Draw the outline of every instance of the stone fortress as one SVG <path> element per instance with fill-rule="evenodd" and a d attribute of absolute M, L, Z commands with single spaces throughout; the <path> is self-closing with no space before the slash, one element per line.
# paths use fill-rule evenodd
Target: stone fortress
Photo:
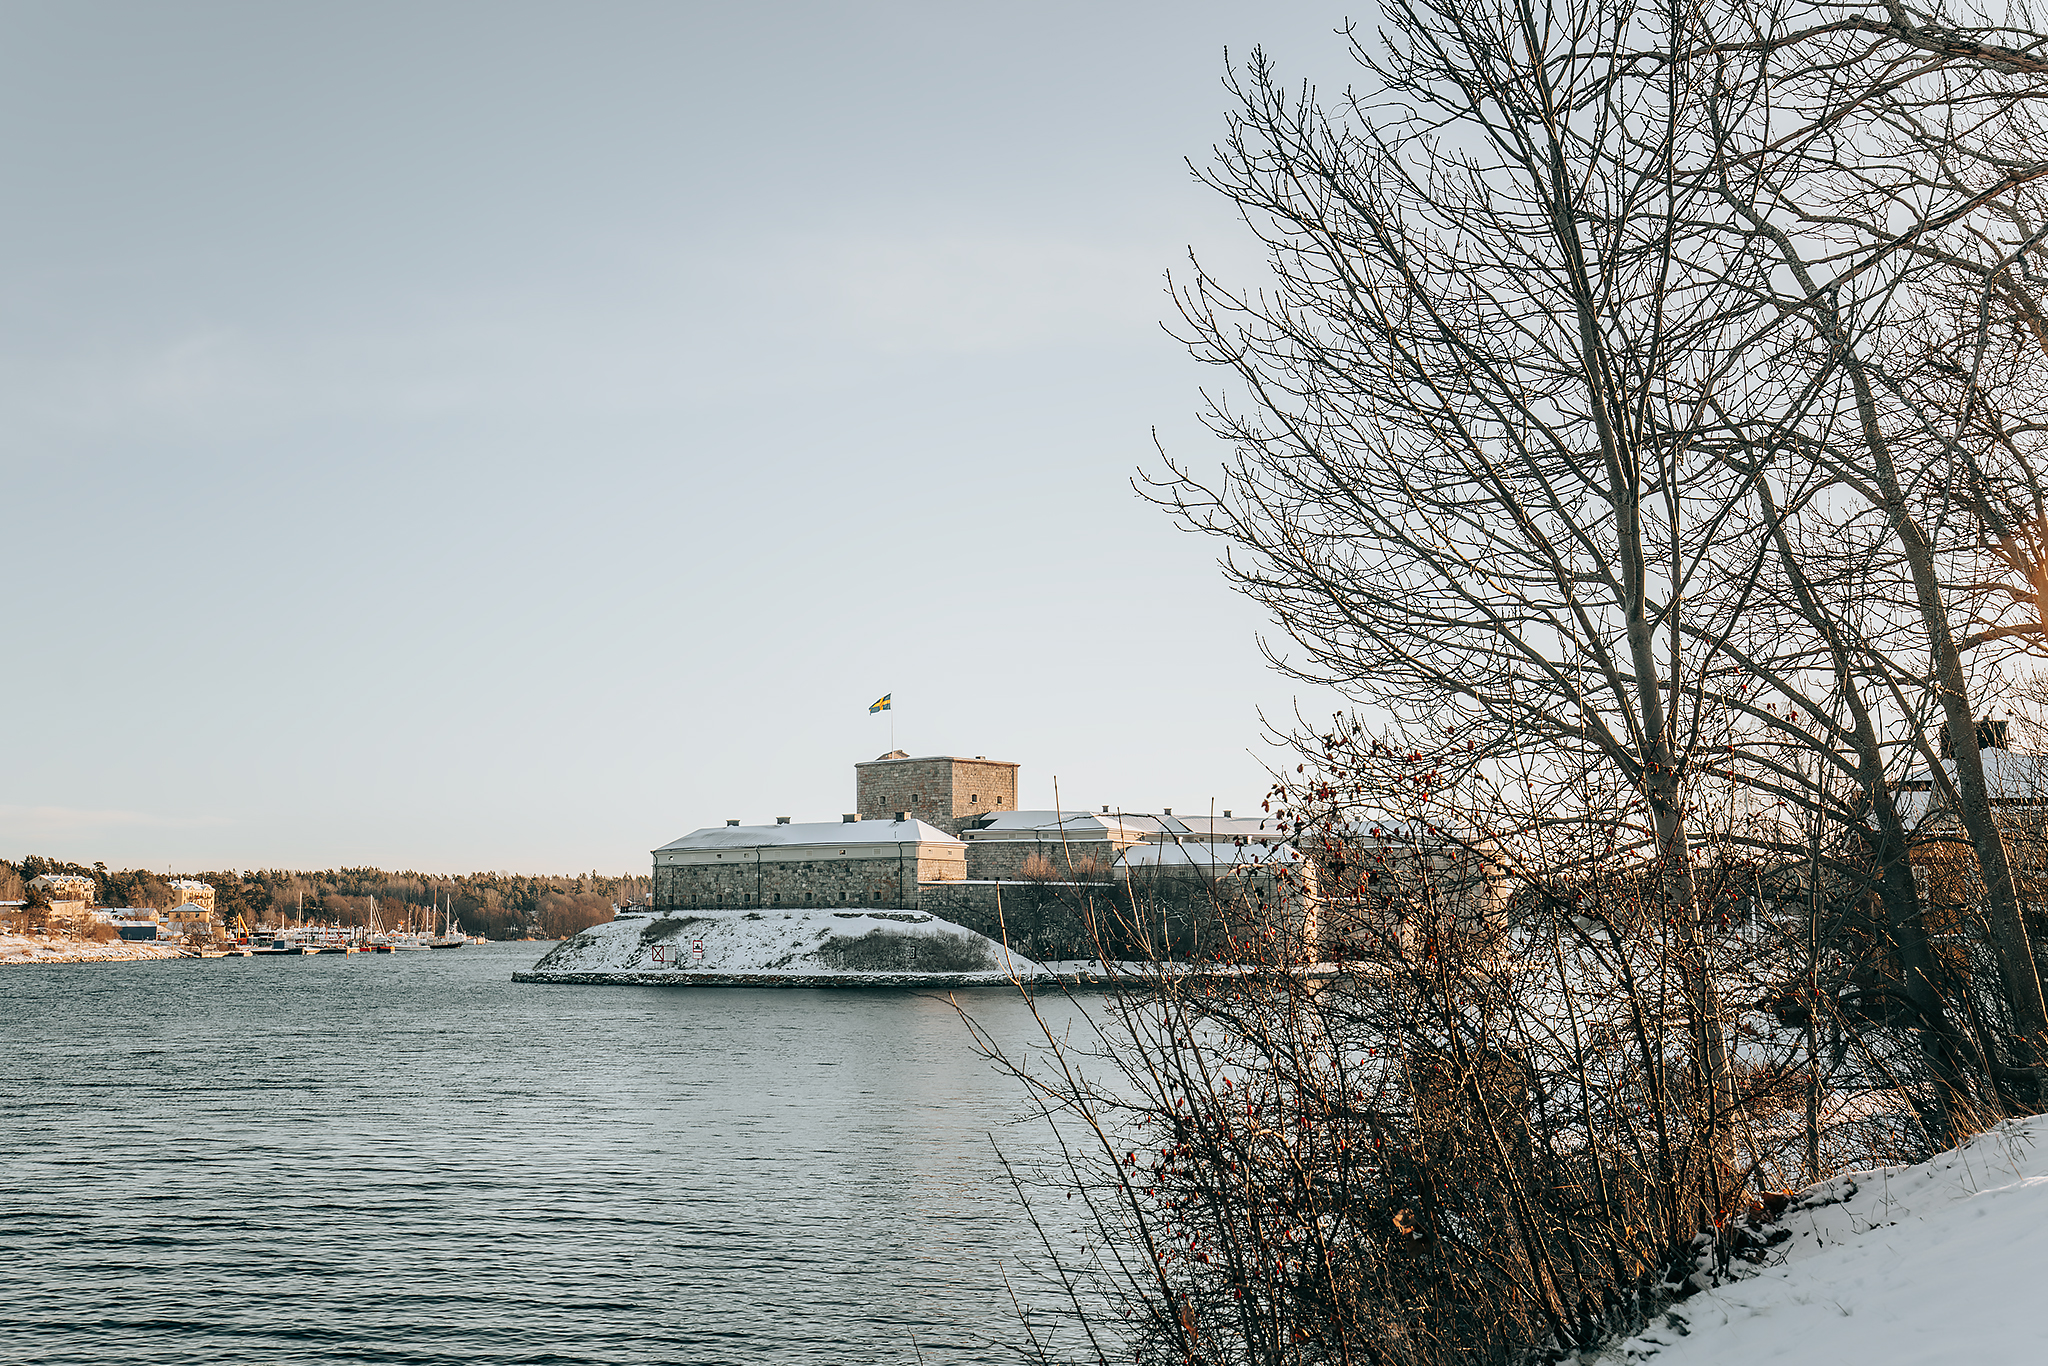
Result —
<path fill-rule="evenodd" d="M 1074 947 L 1096 907 L 1131 903 L 1131 891 L 1145 889 L 1157 900 L 1252 903 L 1287 901 L 1300 913 L 1305 869 L 1269 819 L 1100 811 L 1017 810 L 1017 764 L 980 757 L 916 757 L 897 751 L 855 765 L 856 810 L 835 822 L 744 825 L 735 820 L 695 831 L 652 851 L 655 913 L 684 915 L 693 910 L 796 908 L 884 909 L 933 915 L 998 939 L 1019 927 Z"/>

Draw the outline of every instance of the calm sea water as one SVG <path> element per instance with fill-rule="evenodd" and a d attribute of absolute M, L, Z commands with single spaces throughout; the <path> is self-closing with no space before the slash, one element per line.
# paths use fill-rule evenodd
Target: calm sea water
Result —
<path fill-rule="evenodd" d="M 547 946 L 513 943 L 415 954 L 0 968 L 0 1359 L 46 1362 L 678 1363 L 1000 1361 L 1017 1335 L 1005 1280 L 1033 1243 L 988 1138 L 1027 1152 L 1043 1138 L 1014 1120 L 1023 1098 L 977 1054 L 951 1006 L 916 994 L 514 986 L 508 979 Z M 1000 1037 L 1028 1037 L 1024 1003 L 1005 991 L 961 997 Z"/>

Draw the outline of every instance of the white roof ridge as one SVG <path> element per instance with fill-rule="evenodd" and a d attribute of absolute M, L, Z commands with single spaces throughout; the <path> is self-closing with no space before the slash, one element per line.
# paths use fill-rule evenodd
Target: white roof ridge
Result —
<path fill-rule="evenodd" d="M 959 844 L 957 838 L 917 818 L 900 821 L 878 820 L 815 822 L 744 826 L 713 826 L 701 828 L 657 848 L 654 852 L 704 848 L 735 848 L 824 845 L 924 843 Z"/>

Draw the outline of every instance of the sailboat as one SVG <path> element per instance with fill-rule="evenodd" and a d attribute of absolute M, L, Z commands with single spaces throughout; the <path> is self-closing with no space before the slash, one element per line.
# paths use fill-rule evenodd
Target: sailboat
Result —
<path fill-rule="evenodd" d="M 468 936 L 455 932 L 452 911 L 452 892 L 448 898 L 444 911 L 437 899 L 436 911 L 442 911 L 442 933 L 428 940 L 429 947 L 436 949 L 463 947 L 468 943 Z"/>
<path fill-rule="evenodd" d="M 390 947 L 392 951 L 425 951 L 430 947 L 427 936 L 412 927 L 410 913 L 401 932 L 393 934 L 390 939 Z"/>

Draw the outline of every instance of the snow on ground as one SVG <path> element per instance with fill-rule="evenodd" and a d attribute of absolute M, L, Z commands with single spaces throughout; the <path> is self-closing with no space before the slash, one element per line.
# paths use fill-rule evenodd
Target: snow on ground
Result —
<path fill-rule="evenodd" d="M 1694 1295 L 1671 1310 L 1686 1331 L 1660 1317 L 1650 1331 L 1599 1354 L 1604 1362 L 1654 1360 L 1655 1366 L 1750 1366 L 1765 1362 L 1849 1363 L 1853 1366 L 2000 1366 L 2048 1362 L 2048 1318 L 2035 1300 L 2048 1266 L 2048 1115 L 2009 1122 L 1923 1164 L 1852 1173 L 1812 1188 L 1777 1224 L 1792 1233 L 1768 1263 L 1743 1280 Z"/>
<path fill-rule="evenodd" d="M 176 957 L 179 950 L 173 945 L 134 941 L 116 940 L 104 943 L 83 939 L 18 935 L 0 935 L 0 965 L 11 964 L 115 961 Z"/>
<path fill-rule="evenodd" d="M 556 947 L 518 980 L 624 981 L 633 983 L 797 979 L 834 983 L 944 981 L 957 984 L 994 983 L 1042 975 L 1041 966 L 962 926 L 924 914 L 900 911 L 842 911 L 795 908 L 784 911 L 698 910 L 624 917 L 586 930 Z"/>

